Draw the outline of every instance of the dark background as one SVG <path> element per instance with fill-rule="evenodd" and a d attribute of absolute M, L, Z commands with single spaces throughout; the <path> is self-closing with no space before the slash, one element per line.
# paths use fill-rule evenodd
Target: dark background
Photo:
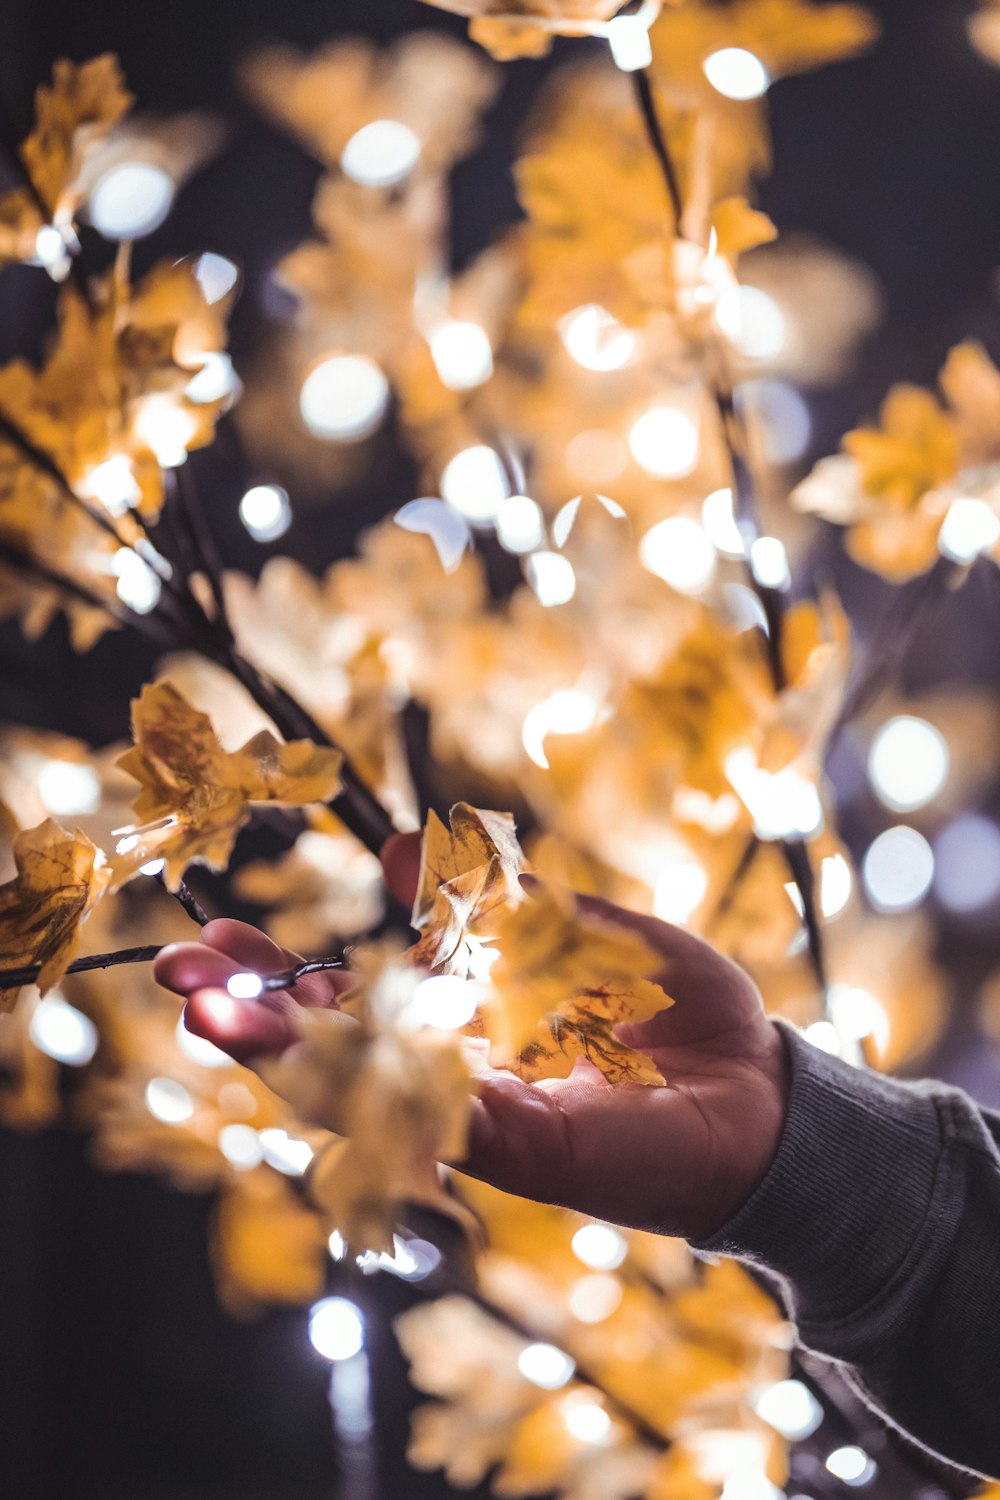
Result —
<path fill-rule="evenodd" d="M 145 1178 L 97 1175 L 87 1166 L 85 1141 L 58 1130 L 34 1138 L 0 1134 L 0 1497 L 16 1500 L 328 1500 L 339 1483 L 325 1392 L 327 1368 L 309 1349 L 302 1315 L 273 1314 L 244 1325 L 226 1319 L 216 1305 L 205 1252 L 208 1203 Z M 760 198 L 782 231 L 807 229 L 872 267 L 883 287 L 887 314 L 847 385 L 810 396 L 816 455 L 832 450 L 845 427 L 873 413 L 892 379 L 931 381 L 949 345 L 972 334 L 1000 354 L 1000 320 L 995 281 L 1000 258 L 1000 74 L 972 53 L 962 23 L 971 6 L 942 0 L 871 0 L 886 33 L 867 58 L 776 84 L 770 92 L 776 167 Z M 58 55 L 81 60 L 107 49 L 117 51 L 141 107 L 169 112 L 206 107 L 226 119 L 231 134 L 221 155 L 186 186 L 165 226 L 136 247 L 137 270 L 166 255 L 213 248 L 241 264 L 246 278 L 232 326 L 236 366 L 251 355 L 265 316 L 269 268 L 309 232 L 309 201 L 319 170 L 293 143 L 253 115 L 237 92 L 234 66 L 256 44 L 283 38 L 308 48 L 335 34 L 361 33 L 381 40 L 427 24 L 460 32 L 461 24 L 412 0 L 161 1 L 140 6 L 127 0 L 1 0 L 0 95 L 14 140 L 30 129 L 32 92 Z M 13 628 L 0 628 L 3 718 L 79 734 L 97 745 L 123 736 L 128 703 L 153 664 L 143 647 L 115 636 L 82 659 L 71 656 L 58 623 L 40 646 L 27 648 Z M 455 173 L 456 259 L 467 259 L 516 213 L 508 166 L 519 123 L 547 65 L 521 63 L 509 66 L 484 147 Z M 959 677 L 999 686 L 1000 580 L 984 563 L 946 613 L 916 638 L 904 671 L 910 686 Z M 384 1324 L 404 1290 L 383 1277 L 371 1303 L 379 1473 L 370 1494 L 415 1497 L 445 1495 L 440 1480 L 402 1475 L 407 1397 Z M 377 490 L 349 492 L 322 511 L 309 507 L 280 546 L 316 569 L 348 550 L 357 527 L 412 497 L 405 460 L 382 472 Z M 54 288 L 38 270 L 12 268 L 0 275 L 0 359 L 35 350 L 52 319 Z M 235 515 L 245 476 L 220 450 L 197 456 L 199 480 L 228 564 L 256 570 L 266 553 L 247 538 Z M 1000 1105 L 995 1062 L 959 1006 L 934 1067 Z M 988 927 L 942 927 L 942 946 L 962 998 L 1000 959 L 994 915 Z M 835 570 L 863 639 L 888 605 L 890 589 L 838 560 Z M 877 829 L 864 799 L 847 810 L 847 834 L 861 848 Z M 885 1480 L 878 1492 L 931 1496 L 927 1481 Z M 834 773 L 848 786 L 855 772 L 846 750 Z M 87 268 L 100 268 L 101 247 L 86 239 Z M 362 1480 L 347 1481 L 352 1500 L 362 1500 Z"/>

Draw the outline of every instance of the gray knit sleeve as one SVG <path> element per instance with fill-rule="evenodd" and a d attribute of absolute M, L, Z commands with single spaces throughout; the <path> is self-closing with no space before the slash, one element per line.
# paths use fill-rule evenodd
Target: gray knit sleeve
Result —
<path fill-rule="evenodd" d="M 792 1027 L 781 1025 L 791 1059 L 791 1101 L 777 1155 L 762 1183 L 736 1216 L 696 1250 L 737 1257 L 775 1277 L 803 1346 L 841 1363 L 844 1374 L 867 1402 L 932 1453 L 984 1476 L 1000 1477 L 1000 1116 L 978 1109 L 966 1095 L 942 1084 L 898 1082 L 852 1067 L 813 1048 Z"/>

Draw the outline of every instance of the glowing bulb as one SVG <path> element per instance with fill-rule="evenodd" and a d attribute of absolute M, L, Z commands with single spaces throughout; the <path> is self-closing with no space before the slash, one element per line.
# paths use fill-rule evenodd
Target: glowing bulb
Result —
<path fill-rule="evenodd" d="M 128 459 L 124 454 L 116 454 L 97 465 L 87 474 L 85 483 L 81 488 L 81 493 L 98 500 L 115 516 L 122 515 L 141 498 L 141 492 Z"/>
<path fill-rule="evenodd" d="M 569 1292 L 568 1303 L 572 1315 L 580 1322 L 591 1325 L 605 1321 L 618 1309 L 623 1297 L 623 1289 L 618 1279 L 608 1273 L 596 1273 L 581 1278 L 575 1282 Z"/>
<path fill-rule="evenodd" d="M 48 812 L 56 816 L 71 816 L 92 813 L 97 810 L 101 799 L 100 778 L 91 766 L 59 760 L 47 760 L 42 767 L 37 778 L 38 792 Z"/>
<path fill-rule="evenodd" d="M 779 354 L 785 343 L 786 328 L 784 315 L 776 302 L 768 293 L 750 284 L 729 287 L 716 302 L 715 315 L 719 328 L 744 357 L 758 359 L 773 359 Z"/>
<path fill-rule="evenodd" d="M 870 1036 L 874 1038 L 880 1049 L 884 1050 L 889 1041 L 889 1022 L 885 1012 L 880 1004 L 867 990 L 837 982 L 830 987 L 829 1000 L 833 1023 L 839 1035 L 851 1041 L 858 1042 Z"/>
<path fill-rule="evenodd" d="M 433 497 L 420 497 L 404 504 L 394 517 L 395 523 L 405 530 L 428 536 L 433 543 L 443 568 L 450 573 L 457 569 L 465 552 L 473 543 L 467 520 L 443 500 Z"/>
<path fill-rule="evenodd" d="M 303 382 L 299 398 L 300 411 L 304 424 L 314 436 L 333 441 L 358 441 L 371 435 L 381 424 L 389 404 L 389 384 L 377 362 L 364 355 L 338 354 L 327 357 L 313 367 Z"/>
<path fill-rule="evenodd" d="M 289 528 L 292 518 L 292 510 L 287 492 L 280 486 L 273 484 L 252 486 L 243 496 L 239 505 L 239 516 L 247 531 L 258 542 L 270 542 L 285 534 Z"/>
<path fill-rule="evenodd" d="M 841 913 L 849 902 L 853 887 L 853 880 L 850 864 L 840 853 L 822 858 L 820 866 L 820 907 L 822 915 L 829 920 Z"/>
<path fill-rule="evenodd" d="M 689 474 L 697 462 L 699 447 L 699 436 L 697 426 L 685 412 L 670 406 L 654 406 L 638 418 L 631 427 L 628 440 L 630 449 L 637 463 L 652 475 L 665 478 L 676 478 Z"/>
<path fill-rule="evenodd" d="M 598 712 L 598 703 L 592 695 L 579 688 L 560 690 L 536 705 L 526 714 L 522 729 L 522 742 L 529 757 L 544 770 L 550 767 L 544 748 L 544 741 L 549 734 L 576 734 L 585 732 L 593 726 Z"/>
<path fill-rule="evenodd" d="M 725 1481 L 719 1500 L 785 1500 L 785 1493 L 773 1485 L 762 1469 L 731 1475 Z"/>
<path fill-rule="evenodd" d="M 790 766 L 774 773 L 758 768 L 753 750 L 747 747 L 731 751 L 724 762 L 727 777 L 753 818 L 757 836 L 766 841 L 790 838 L 804 839 L 814 835 L 823 827 L 823 812 L 819 794 L 813 782 Z"/>
<path fill-rule="evenodd" d="M 837 1029 L 831 1022 L 824 1020 L 813 1023 L 806 1028 L 804 1034 L 807 1041 L 819 1050 L 833 1056 L 841 1056 L 841 1042 L 840 1035 Z"/>
<path fill-rule="evenodd" d="M 917 905 L 929 891 L 934 874 L 934 856 L 928 841 L 918 832 L 904 824 L 886 829 L 870 845 L 864 857 L 862 868 L 863 878 L 870 901 L 876 910 L 886 912 L 903 910 Z"/>
<path fill-rule="evenodd" d="M 213 351 L 203 356 L 202 366 L 191 378 L 185 387 L 184 393 L 188 400 L 196 404 L 209 404 L 235 396 L 240 386 L 230 356 L 224 352 Z"/>
<path fill-rule="evenodd" d="M 189 1092 L 183 1085 L 169 1078 L 157 1077 L 148 1083 L 145 1093 L 145 1100 L 147 1108 L 153 1117 L 166 1124 L 179 1124 L 191 1118 L 195 1110 L 194 1100 Z"/>
<path fill-rule="evenodd" d="M 265 1160 L 270 1166 L 288 1176 L 302 1176 L 307 1169 L 314 1155 L 313 1148 L 305 1141 L 290 1136 L 285 1130 L 272 1126 L 259 1132 L 259 1138 Z"/>
<path fill-rule="evenodd" d="M 98 179 L 89 195 L 88 214 L 92 225 L 107 238 L 117 240 L 132 239 L 150 234 L 164 222 L 172 206 L 176 190 L 174 181 L 162 167 L 150 162 L 125 162 L 111 167 Z"/>
<path fill-rule="evenodd" d="M 831 1452 L 827 1457 L 825 1466 L 829 1472 L 846 1484 L 852 1487 L 861 1487 L 871 1482 L 877 1471 L 877 1466 L 864 1450 L 854 1445 L 846 1445 Z"/>
<path fill-rule="evenodd" d="M 346 176 L 361 185 L 375 187 L 391 187 L 403 181 L 417 164 L 421 153 L 421 141 L 412 129 L 402 122 L 390 119 L 380 119 L 369 123 L 362 127 L 349 138 L 341 154 L 340 165 Z"/>
<path fill-rule="evenodd" d="M 37 233 L 35 243 L 35 260 L 45 268 L 52 280 L 59 282 L 65 279 L 70 269 L 71 262 L 67 249 L 67 245 L 62 233 L 56 226 L 49 224 L 42 226 Z"/>
<path fill-rule="evenodd" d="M 662 920 L 681 925 L 685 924 L 703 900 L 708 888 L 708 875 L 701 866 L 690 862 L 682 862 L 669 866 L 656 877 L 653 893 L 653 914 Z"/>
<path fill-rule="evenodd" d="M 949 910 L 960 913 L 976 911 L 993 903 L 1000 894 L 1000 831 L 994 823 L 977 814 L 966 814 L 954 820 L 938 835 L 934 845 L 935 873 L 934 883 L 936 898 Z"/>
<path fill-rule="evenodd" d="M 528 558 L 526 566 L 528 581 L 542 606 L 552 607 L 564 604 L 573 598 L 576 588 L 575 572 L 569 560 L 562 554 L 550 551 L 537 551 Z"/>
<path fill-rule="evenodd" d="M 750 565 L 754 578 L 761 586 L 776 590 L 785 590 L 790 586 L 791 578 L 787 554 L 783 544 L 777 537 L 761 536 L 753 541 L 750 548 Z"/>
<path fill-rule="evenodd" d="M 737 559 L 745 556 L 745 545 L 735 518 L 732 490 L 728 488 L 720 488 L 708 495 L 702 505 L 702 524 L 709 539 L 718 552 L 727 557 Z"/>
<path fill-rule="evenodd" d="M 714 578 L 716 567 L 716 552 L 704 528 L 690 516 L 674 516 L 657 523 L 639 541 L 639 558 L 643 566 L 679 592 L 695 595 L 704 591 Z"/>
<path fill-rule="evenodd" d="M 218 1136 L 218 1145 L 221 1153 L 233 1168 L 241 1171 L 252 1169 L 262 1163 L 264 1155 L 258 1134 L 250 1125 L 238 1123 L 231 1123 L 222 1127 Z"/>
<path fill-rule="evenodd" d="M 572 1250 L 578 1259 L 593 1270 L 608 1271 L 613 1270 L 620 1266 L 626 1258 L 628 1247 L 624 1236 L 611 1225 L 593 1221 L 577 1230 L 572 1239 Z"/>
<path fill-rule="evenodd" d="M 182 1015 L 178 1020 L 175 1030 L 176 1039 L 181 1051 L 194 1062 L 203 1067 L 214 1068 L 232 1066 L 232 1059 L 222 1050 L 206 1039 L 196 1035 L 187 1029 Z"/>
<path fill-rule="evenodd" d="M 195 262 L 194 274 L 207 303 L 213 305 L 227 295 L 236 285 L 239 275 L 238 267 L 226 257 L 214 252 L 203 252 Z"/>
<path fill-rule="evenodd" d="M 982 500 L 962 497 L 952 502 L 938 533 L 938 548 L 943 555 L 960 564 L 970 563 L 978 556 L 993 549 L 1000 538 L 1000 520 L 992 508 Z"/>
<path fill-rule="evenodd" d="M 518 1367 L 521 1374 L 532 1383 L 545 1390 L 555 1390 L 564 1387 L 572 1377 L 576 1369 L 574 1360 L 562 1350 L 553 1345 L 544 1343 L 535 1343 L 525 1347 L 518 1359 Z"/>
<path fill-rule="evenodd" d="M 714 89 L 725 97 L 739 101 L 751 100 L 762 96 L 768 88 L 770 80 L 767 70 L 757 56 L 746 49 L 738 47 L 728 47 L 716 51 L 704 60 L 702 66 L 704 74 Z"/>
<path fill-rule="evenodd" d="M 905 715 L 892 718 L 880 727 L 872 742 L 867 761 L 868 776 L 874 790 L 885 805 L 895 811 L 907 811 L 924 806 L 940 793 L 948 777 L 950 758 L 947 741 L 935 726 L 917 717 Z"/>
<path fill-rule="evenodd" d="M 121 602 L 138 614 L 150 613 L 156 606 L 161 594 L 161 580 L 149 565 L 132 548 L 124 547 L 118 550 L 112 560 L 112 568 L 117 577 L 116 592 Z"/>
<path fill-rule="evenodd" d="M 456 975 L 435 975 L 424 980 L 417 986 L 410 1008 L 414 1020 L 419 1024 L 446 1030 L 459 1029 L 473 1019 L 484 992 L 482 986 Z"/>
<path fill-rule="evenodd" d="M 823 1407 L 804 1383 L 795 1379 L 787 1379 L 773 1384 L 764 1391 L 753 1405 L 757 1415 L 780 1434 L 791 1441 L 799 1441 L 811 1436 L 823 1422 Z"/>
<path fill-rule="evenodd" d="M 196 422 L 191 413 L 176 405 L 171 398 L 163 394 L 155 394 L 146 399 L 134 425 L 135 434 L 152 452 L 161 467 L 177 467 L 187 459 L 187 445 L 196 433 Z"/>
<path fill-rule="evenodd" d="M 615 17 L 608 23 L 606 33 L 614 62 L 622 71 L 633 72 L 650 66 L 653 58 L 647 22 L 639 15 L 624 15 Z"/>
<path fill-rule="evenodd" d="M 568 1431 L 579 1441 L 597 1445 L 607 1442 L 610 1436 L 612 1427 L 611 1419 L 603 1407 L 592 1401 L 575 1401 L 565 1405 L 563 1409 L 563 1418 Z"/>
<path fill-rule="evenodd" d="M 474 445 L 456 453 L 446 465 L 441 477 L 441 495 L 453 508 L 474 525 L 487 526 L 495 522 L 501 506 L 510 493 L 506 475 L 502 462 L 495 450 L 485 445 Z"/>
<path fill-rule="evenodd" d="M 358 1354 L 364 1346 L 365 1338 L 364 1320 L 360 1309 L 346 1298 L 329 1297 L 318 1301 L 310 1310 L 308 1329 L 310 1341 L 319 1354 L 332 1362 L 347 1360 Z"/>
<path fill-rule="evenodd" d="M 140 866 L 140 873 L 149 877 L 154 877 L 159 875 L 165 867 L 166 860 L 162 858 L 156 858 Z"/>
<path fill-rule="evenodd" d="M 331 1233 L 328 1240 L 328 1248 L 332 1259 L 337 1262 L 345 1260 L 347 1255 L 347 1247 L 346 1242 L 341 1232 L 335 1229 Z"/>
<path fill-rule="evenodd" d="M 612 314 L 598 304 L 586 304 L 560 318 L 558 329 L 565 348 L 573 360 L 585 369 L 596 372 L 610 372 L 624 367 L 634 355 L 636 347 L 636 335 L 619 322 Z"/>
<path fill-rule="evenodd" d="M 256 999 L 264 992 L 264 982 L 260 975 L 248 971 L 235 973 L 226 980 L 226 987 L 229 994 L 235 998 L 242 999 Z"/>
<path fill-rule="evenodd" d="M 510 553 L 523 554 L 533 551 L 544 540 L 544 523 L 541 509 L 533 499 L 524 495 L 512 495 L 501 501 L 496 513 L 496 532 L 501 545 Z"/>
<path fill-rule="evenodd" d="M 99 1038 L 96 1028 L 89 1018 L 56 994 L 50 994 L 38 1001 L 30 1021 L 29 1032 L 31 1040 L 40 1051 L 60 1062 L 72 1066 L 82 1066 L 90 1062 L 97 1050 Z"/>
<path fill-rule="evenodd" d="M 450 389 L 460 391 L 475 388 L 489 379 L 493 372 L 493 356 L 490 341 L 484 329 L 472 321 L 449 321 L 440 325 L 430 334 L 429 343 L 434 363 L 443 384 Z"/>

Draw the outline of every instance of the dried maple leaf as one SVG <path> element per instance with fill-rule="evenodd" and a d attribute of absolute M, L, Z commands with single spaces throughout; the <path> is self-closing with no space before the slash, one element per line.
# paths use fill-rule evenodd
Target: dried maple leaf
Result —
<path fill-rule="evenodd" d="M 217 870 L 226 867 L 238 830 L 248 821 L 250 805 L 257 801 L 295 807 L 332 798 L 340 786 L 341 752 L 304 741 L 281 743 L 267 730 L 257 734 L 240 749 L 229 753 L 221 747 L 208 717 L 192 708 L 168 681 L 147 685 L 132 707 L 134 746 L 117 763 L 143 787 L 133 806 L 140 826 L 121 830 L 115 863 L 115 883 L 129 879 L 138 867 L 155 857 L 165 859 L 167 884 L 175 890 L 189 861 L 196 859 Z"/>
<path fill-rule="evenodd" d="M 0 887 L 0 947 L 6 967 L 41 965 L 37 984 L 43 993 L 57 982 L 76 953 L 81 923 L 107 887 L 110 873 L 99 850 L 85 835 L 68 833 L 49 818 L 37 827 L 17 834 L 12 844 L 17 875 Z M 0 1012 L 12 1008 L 18 990 L 0 991 Z"/>
<path fill-rule="evenodd" d="M 524 866 L 524 857 L 517 840 L 513 820 L 510 814 L 484 811 L 459 802 L 450 811 L 450 830 L 430 811 L 422 843 L 420 877 L 411 921 L 423 936 L 412 958 L 432 969 L 443 968 L 452 973 L 467 974 L 473 961 L 468 938 L 480 941 L 493 937 L 502 908 L 522 898 L 518 877 Z"/>

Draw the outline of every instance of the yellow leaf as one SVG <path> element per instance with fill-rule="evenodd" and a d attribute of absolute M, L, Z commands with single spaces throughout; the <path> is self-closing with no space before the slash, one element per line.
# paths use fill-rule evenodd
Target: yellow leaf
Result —
<path fill-rule="evenodd" d="M 447 963 L 452 972 L 467 972 L 469 955 L 463 940 L 470 936 L 481 940 L 491 938 L 500 908 L 522 898 L 518 877 L 525 864 L 510 814 L 480 810 L 461 802 L 450 809 L 450 831 L 431 810 L 422 842 L 420 877 L 411 921 L 424 935 L 412 958 L 432 969 Z"/>
<path fill-rule="evenodd" d="M 49 818 L 37 827 L 18 834 L 12 843 L 17 875 L 0 887 L 0 948 L 5 968 L 41 964 L 37 985 L 43 993 L 59 980 L 78 949 L 80 925 L 107 886 L 109 875 L 100 850 L 82 834 L 70 835 Z M 17 990 L 0 991 L 0 1011 L 12 1008 L 17 996 Z"/>
<path fill-rule="evenodd" d="M 304 741 L 281 743 L 264 730 L 235 752 L 224 751 L 207 716 L 192 708 L 168 681 L 146 686 L 132 707 L 134 746 L 117 763 L 143 787 L 133 806 L 140 826 L 122 832 L 116 863 L 116 884 L 131 877 L 137 867 L 153 858 L 165 858 L 167 883 L 175 889 L 187 864 L 196 859 L 218 870 L 226 866 L 237 834 L 248 818 L 250 805 L 260 801 L 293 807 L 332 798 L 340 787 L 341 752 Z"/>
<path fill-rule="evenodd" d="M 712 227 L 715 231 L 718 253 L 732 260 L 736 259 L 744 252 L 774 240 L 778 234 L 774 224 L 766 214 L 751 207 L 743 196 L 735 195 L 719 201 L 714 207 L 712 213 Z"/>
<path fill-rule="evenodd" d="M 893 387 L 881 408 L 879 428 L 861 428 L 848 433 L 843 440 L 843 449 L 858 463 L 863 487 L 867 494 L 895 509 L 907 511 L 914 509 L 926 492 L 954 476 L 958 456 L 956 426 L 929 391 L 906 384 Z"/>

